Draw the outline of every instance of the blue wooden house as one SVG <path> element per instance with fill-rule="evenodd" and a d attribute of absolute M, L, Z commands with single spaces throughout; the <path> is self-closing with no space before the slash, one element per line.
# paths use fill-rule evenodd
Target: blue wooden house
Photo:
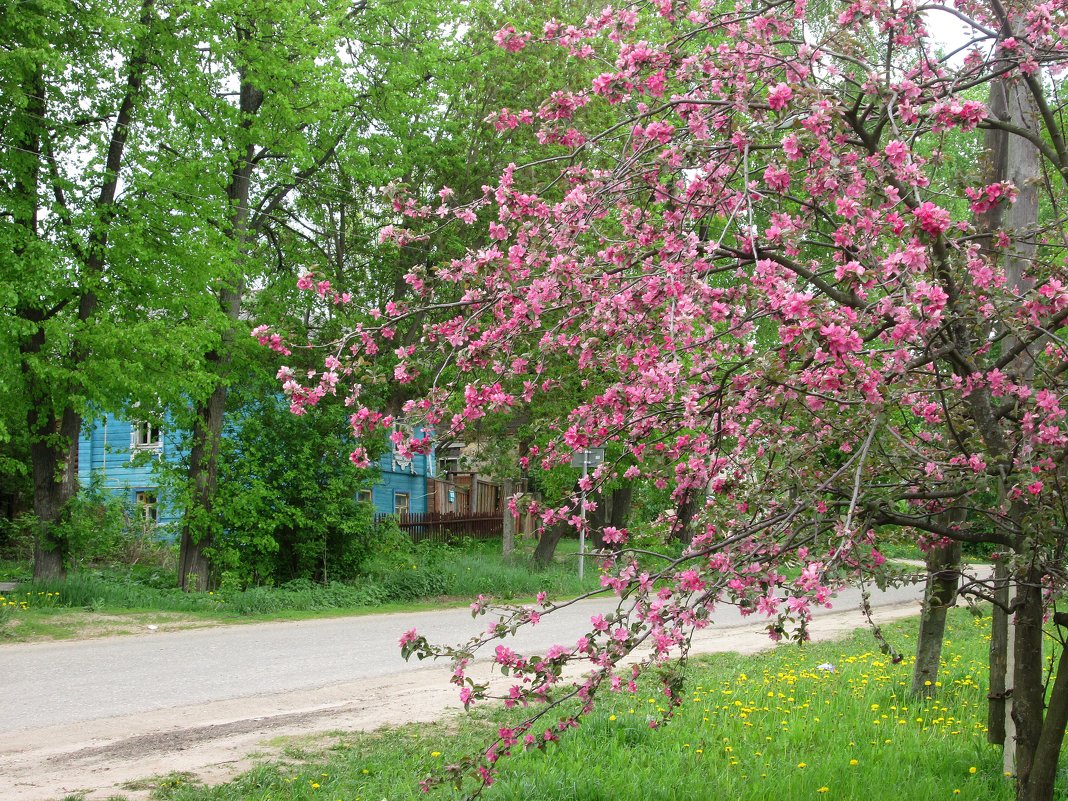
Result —
<path fill-rule="evenodd" d="M 155 463 L 160 460 L 174 462 L 181 458 L 181 438 L 178 433 L 150 423 L 133 421 L 115 415 L 107 414 L 97 420 L 85 422 L 79 441 L 78 456 L 79 484 L 84 487 L 95 481 L 97 486 L 118 496 L 147 521 L 166 526 L 178 522 L 181 513 L 160 492 Z M 422 513 L 428 511 L 428 482 L 432 482 L 435 474 L 435 458 L 433 452 L 428 456 L 415 454 L 411 460 L 400 458 L 390 447 L 379 459 L 380 480 L 369 489 L 352 488 L 360 499 L 372 503 L 376 514 Z"/>
<path fill-rule="evenodd" d="M 372 502 L 376 514 L 424 513 L 428 511 L 429 484 L 435 479 L 436 474 L 434 450 L 428 455 L 414 454 L 410 460 L 400 458 L 390 446 L 378 460 L 380 481 L 369 489 L 361 491 L 361 499 Z"/>

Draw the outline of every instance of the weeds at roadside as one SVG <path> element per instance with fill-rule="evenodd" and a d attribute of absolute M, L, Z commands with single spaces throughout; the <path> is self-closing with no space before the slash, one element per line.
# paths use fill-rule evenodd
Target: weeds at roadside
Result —
<path fill-rule="evenodd" d="M 936 696 L 925 700 L 907 697 L 912 660 L 895 665 L 875 649 L 869 633 L 863 629 L 846 641 L 780 648 L 754 656 L 722 654 L 695 661 L 688 670 L 687 699 L 671 723 L 657 732 L 648 727 L 661 702 L 652 687 L 645 685 L 637 695 L 608 695 L 580 730 L 567 734 L 546 751 L 533 751 L 505 761 L 499 780 L 482 796 L 488 801 L 599 801 L 680 801 L 697 798 L 776 799 L 863 799 L 892 797 L 897 801 L 926 801 L 937 798 L 1006 801 L 1013 797 L 1012 784 L 1000 774 L 1000 752 L 985 742 L 985 672 L 989 619 L 952 612 Z M 498 707 L 436 723 L 342 736 L 337 745 L 303 762 L 265 763 L 225 785 L 156 792 L 163 801 L 323 801 L 353 799 L 401 801 L 428 797 L 419 791 L 419 779 L 484 747 L 500 726 L 515 725 L 514 714 Z M 885 631 L 906 654 L 914 640 L 915 620 L 886 626 Z M 429 797 L 451 799 L 458 795 L 445 787 Z"/>

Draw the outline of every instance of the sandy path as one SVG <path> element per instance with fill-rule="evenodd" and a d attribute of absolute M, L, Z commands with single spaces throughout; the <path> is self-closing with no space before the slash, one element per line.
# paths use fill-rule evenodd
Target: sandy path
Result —
<path fill-rule="evenodd" d="M 27 727 L 0 740 L 0 772 L 6 801 L 48 801 L 81 791 L 91 800 L 120 794 L 132 799 L 145 798 L 149 791 L 124 789 L 122 785 L 177 771 L 193 773 L 204 783 L 223 782 L 253 765 L 255 760 L 277 754 L 279 738 L 342 730 L 372 730 L 382 726 L 435 720 L 458 709 L 455 687 L 448 684 L 448 669 L 441 665 L 345 682 L 335 682 L 326 686 L 206 702 L 83 721 Z M 770 644 L 762 623 L 739 622 L 701 634 L 693 649 L 695 653 L 730 651 L 749 653 L 768 648 Z M 833 639 L 857 628 L 862 622 L 855 607 L 818 616 L 812 624 L 813 639 Z M 918 603 L 915 599 L 890 603 L 876 608 L 876 618 L 880 623 L 918 613 Z"/>

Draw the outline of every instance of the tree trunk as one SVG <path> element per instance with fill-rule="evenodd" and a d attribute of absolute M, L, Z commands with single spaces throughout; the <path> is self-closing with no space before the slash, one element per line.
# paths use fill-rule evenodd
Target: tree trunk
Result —
<path fill-rule="evenodd" d="M 98 300 L 93 284 L 104 272 L 108 255 L 110 223 L 114 216 L 120 174 L 137 103 L 140 97 L 153 39 L 154 0 L 143 0 L 140 15 L 141 35 L 127 65 L 126 83 L 109 132 L 98 194 L 93 203 L 96 220 L 84 247 L 75 246 L 75 254 L 81 262 L 82 281 L 65 301 L 48 310 L 31 301 L 21 299 L 15 314 L 30 325 L 31 333 L 19 343 L 20 362 L 29 402 L 27 417 L 34 491 L 34 511 L 38 520 L 34 564 L 34 579 L 60 578 L 65 574 L 66 543 L 56 535 L 55 525 L 63 519 L 77 490 L 78 439 L 82 421 L 71 400 L 87 393 L 76 379 L 53 375 L 43 378 L 38 362 L 54 358 L 62 360 L 61 369 L 73 374 L 92 354 L 81 333 L 96 313 Z M 23 126 L 14 143 L 20 154 L 14 161 L 14 188 L 13 221 L 23 236 L 15 241 L 14 253 L 21 258 L 38 238 L 39 192 L 42 156 L 42 130 L 47 127 L 47 87 L 39 65 L 28 73 L 22 87 L 27 98 L 26 113 L 32 123 Z M 78 325 L 67 344 L 57 345 L 47 341 L 46 324 L 68 305 L 76 310 Z M 54 187 L 58 218 L 69 225 L 70 213 L 62 192 Z M 51 350 L 65 348 L 68 356 L 53 357 Z"/>
<path fill-rule="evenodd" d="M 214 498 L 217 485 L 219 448 L 227 393 L 225 385 L 218 385 L 206 402 L 198 407 L 193 430 L 189 466 L 192 496 L 191 503 L 184 514 L 180 549 L 178 573 L 181 588 L 186 591 L 206 591 L 212 584 L 211 565 L 209 556 L 214 536 Z"/>
<path fill-rule="evenodd" d="M 689 546 L 693 539 L 692 521 L 696 514 L 698 493 L 693 489 L 685 490 L 684 498 L 679 502 L 676 511 L 676 517 L 671 532 L 671 539 L 677 539 L 683 546 Z"/>
<path fill-rule="evenodd" d="M 248 237 L 250 181 L 253 168 L 254 145 L 247 143 L 243 155 L 234 167 L 227 193 L 232 208 L 229 235 L 234 242 L 237 263 L 234 275 L 227 279 L 219 293 L 219 306 L 232 325 L 223 333 L 218 349 L 205 357 L 214 365 L 217 377 L 215 387 L 206 401 L 198 405 L 189 464 L 190 503 L 184 514 L 179 559 L 179 583 L 184 591 L 205 591 L 211 584 L 210 550 L 214 534 L 214 501 L 217 489 L 219 456 L 227 394 L 227 379 L 245 287 L 244 261 Z M 249 130 L 265 96 L 242 73 L 239 104 L 244 116 L 242 130 Z"/>
<path fill-rule="evenodd" d="M 633 484 L 629 481 L 612 490 L 609 525 L 620 530 L 626 527 L 632 505 L 633 491 Z"/>
<path fill-rule="evenodd" d="M 68 544 L 54 529 L 65 517 L 71 500 L 77 492 L 77 448 L 81 417 L 68 408 L 58 421 L 52 414 L 41 416 L 34 402 L 27 416 L 30 430 L 38 440 L 30 444 L 34 492 L 34 509 L 37 520 L 37 533 L 34 552 L 34 580 L 64 578 Z"/>
<path fill-rule="evenodd" d="M 1027 571 L 1016 587 L 1015 602 L 1019 607 L 1015 615 L 1015 635 L 1013 647 L 1014 668 L 1011 716 L 1016 728 L 1016 750 L 1017 798 L 1021 801 L 1052 801 L 1052 786 L 1049 796 L 1036 796 L 1030 779 L 1043 729 L 1045 687 L 1043 681 L 1043 605 L 1040 570 L 1034 569 Z"/>
<path fill-rule="evenodd" d="M 538 569 L 545 569 L 551 564 L 558 543 L 568 529 L 567 523 L 558 523 L 543 531 L 539 539 L 532 558 L 534 566 Z"/>
<path fill-rule="evenodd" d="M 912 695 L 921 698 L 934 696 L 940 661 L 948 609 L 955 604 L 960 572 L 961 546 L 960 542 L 953 542 L 944 547 L 932 548 L 927 554 L 927 583 L 918 639 L 911 691 Z"/>
<path fill-rule="evenodd" d="M 1054 683 L 1043 728 L 1037 745 L 1025 794 L 1018 794 L 1022 801 L 1040 801 L 1054 798 L 1054 787 L 1060 753 L 1066 728 L 1068 724 L 1068 648 L 1062 646 Z M 1068 627 L 1068 613 L 1061 612 L 1054 615 L 1054 622 L 1061 629 Z"/>
<path fill-rule="evenodd" d="M 1003 742 L 1005 771 L 1018 770 L 1017 793 L 1021 799 L 1030 792 L 1028 780 L 1042 728 L 1042 673 L 1041 592 L 1027 587 L 1028 577 L 1003 575 L 1004 580 L 1016 580 L 1016 596 L 1024 605 L 1016 614 L 1016 631 L 1003 634 L 1002 630 L 1011 628 L 1009 621 L 995 614 L 992 632 L 988 716 L 991 742 Z M 990 182 L 1010 181 L 1019 191 L 1015 203 L 999 204 L 976 220 L 984 253 L 991 256 L 990 242 L 995 231 L 1002 227 L 1012 238 L 1012 248 L 1004 254 L 1004 266 L 1008 287 L 1023 296 L 1032 290 L 1034 282 L 1027 272 L 1035 252 L 1038 220 L 1038 190 L 1043 177 L 1037 148 L 1025 137 L 991 129 L 983 136 L 987 159 L 985 179 Z M 1041 130 L 1036 104 L 1025 79 L 999 77 L 991 82 L 988 106 L 991 116 L 1017 128 L 1038 134 Z M 995 460 L 1012 470 L 1012 456 L 994 420 L 975 418 Z M 1038 342 L 1022 351 L 1005 371 L 1018 383 L 1028 385 L 1034 372 L 1033 353 L 1042 347 Z M 1027 529 L 1026 510 L 1016 504 L 1008 516 L 1020 532 Z M 1001 343 L 1003 352 L 1012 350 L 1020 340 L 1010 330 Z M 1021 555 L 1031 548 L 1021 533 L 1013 549 Z M 1011 35 L 1012 20 L 1005 20 L 1005 35 Z M 1004 660 L 997 654 L 1004 644 Z"/>

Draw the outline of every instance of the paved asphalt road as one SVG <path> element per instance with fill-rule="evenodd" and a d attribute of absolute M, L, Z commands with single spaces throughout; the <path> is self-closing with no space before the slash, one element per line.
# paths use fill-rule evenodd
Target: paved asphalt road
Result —
<path fill-rule="evenodd" d="M 66 642 L 0 645 L 0 673 L 3 683 L 0 728 L 8 737 L 20 730 L 141 713 L 186 705 L 317 688 L 353 680 L 379 678 L 427 667 L 427 663 L 404 663 L 396 643 L 401 632 L 414 626 L 433 642 L 461 642 L 490 622 L 488 616 L 473 620 L 466 608 L 435 611 L 222 627 Z M 545 649 L 555 642 L 573 643 L 588 624 L 590 615 L 609 608 L 605 600 L 584 601 L 550 616 L 515 640 L 512 647 Z M 702 639 L 714 638 L 724 628 L 760 625 L 756 618 L 741 619 L 734 608 L 724 607 L 715 615 L 716 625 L 701 634 Z M 916 601 L 922 594 L 922 587 L 905 587 L 873 595 L 873 605 L 888 606 Z M 835 601 L 835 611 L 858 608 L 859 592 L 850 589 Z M 864 624 L 858 611 L 857 627 Z"/>

